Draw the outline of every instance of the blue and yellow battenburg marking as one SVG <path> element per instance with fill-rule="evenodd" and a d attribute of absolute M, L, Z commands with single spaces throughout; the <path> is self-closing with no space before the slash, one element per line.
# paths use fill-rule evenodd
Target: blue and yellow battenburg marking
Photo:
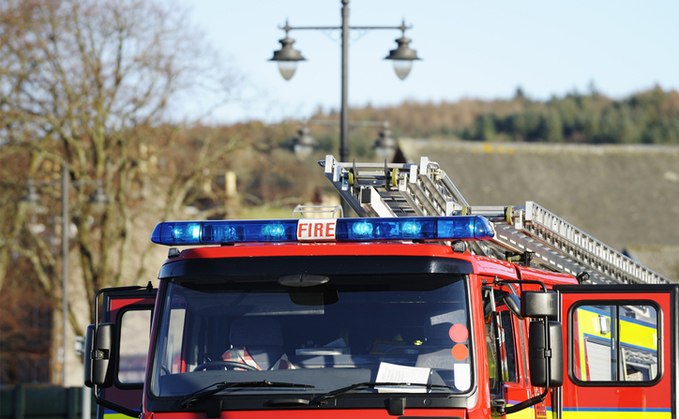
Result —
<path fill-rule="evenodd" d="M 446 217 L 357 218 L 321 219 L 255 220 L 183 221 L 168 221 L 160 223 L 155 228 L 151 238 L 154 243 L 173 246 L 180 245 L 198 245 L 263 242 L 306 242 L 310 241 L 351 242 L 402 240 L 438 241 L 443 240 L 488 240 L 495 237 L 494 225 L 487 219 L 481 216 L 453 216 Z"/>

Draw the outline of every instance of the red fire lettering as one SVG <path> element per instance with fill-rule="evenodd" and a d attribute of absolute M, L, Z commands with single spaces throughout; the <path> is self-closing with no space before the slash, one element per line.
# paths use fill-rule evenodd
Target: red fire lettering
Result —
<path fill-rule="evenodd" d="M 304 241 L 315 240 L 326 241 L 330 241 L 334 240 L 336 231 L 335 220 L 309 221 L 304 221 L 300 220 L 298 224 L 297 235 L 298 239 Z"/>
<path fill-rule="evenodd" d="M 308 225 L 307 223 L 299 222 L 298 225 L 298 229 L 297 236 L 300 238 L 304 237 L 306 233 L 307 235 L 308 233 Z"/>
<path fill-rule="evenodd" d="M 321 223 L 316 223 L 315 226 L 314 232 L 314 236 L 319 237 L 323 237 L 324 234 L 323 229 L 323 224 Z"/>

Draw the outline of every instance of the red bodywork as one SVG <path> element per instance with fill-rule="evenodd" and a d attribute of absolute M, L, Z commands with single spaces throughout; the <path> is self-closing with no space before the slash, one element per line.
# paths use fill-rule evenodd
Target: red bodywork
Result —
<path fill-rule="evenodd" d="M 505 261 L 454 252 L 451 247 L 437 244 L 389 243 L 294 243 L 290 244 L 258 244 L 185 249 L 178 257 L 166 260 L 167 265 L 179 260 L 239 257 L 331 256 L 376 255 L 430 256 L 467 260 L 473 265 L 475 274 L 470 275 L 470 293 L 472 301 L 473 316 L 479 319 L 483 318 L 483 310 L 481 300 L 481 288 L 485 281 L 491 282 L 495 279 L 506 280 L 516 280 L 518 271 L 523 279 L 540 280 L 550 287 L 555 285 L 576 284 L 576 280 L 570 275 L 551 273 L 519 266 Z M 488 373 L 485 352 L 481 350 L 474 354 L 475 364 L 479 366 L 478 402 L 467 410 L 455 409 L 405 409 L 405 416 L 432 417 L 488 418 L 494 416 L 490 402 L 492 398 L 486 377 Z M 515 326 L 522 329 L 523 341 L 517 341 L 516 354 L 522 354 L 523 359 L 518 364 L 519 383 L 506 383 L 504 390 L 507 398 L 515 403 L 539 394 L 543 389 L 530 386 L 528 378 L 528 364 L 525 352 L 528 334 L 527 325 L 528 320 L 520 321 L 515 318 Z M 347 418 L 348 413 L 353 418 L 362 418 L 391 417 L 386 410 L 370 410 L 352 409 L 349 413 L 345 410 L 322 411 L 323 417 L 330 418 Z M 276 412 L 276 417 L 283 419 L 290 418 L 308 418 L 317 417 L 318 413 L 311 410 L 283 410 Z M 222 418 L 245 418 L 272 417 L 271 411 L 222 412 Z M 165 413 L 153 414 L 144 409 L 142 419 L 153 416 L 171 419 L 180 417 L 185 419 L 204 418 L 203 414 L 175 413 L 169 414 Z M 479 322 L 473 322 L 476 339 L 474 343 L 476 348 L 484 348 L 486 344 L 484 337 L 484 324 Z M 535 410 L 544 411 L 549 399 Z M 524 286 L 528 289 L 540 289 L 536 286 Z"/>
<path fill-rule="evenodd" d="M 165 260 L 165 266 L 170 268 L 174 262 L 193 259 L 242 258 L 302 256 L 425 256 L 466 260 L 473 266 L 473 273 L 468 275 L 472 314 L 471 313 L 475 353 L 470 354 L 477 369 L 474 373 L 478 380 L 473 404 L 464 409 L 434 409 L 405 407 L 404 415 L 414 417 L 441 417 L 478 418 L 503 417 L 492 406 L 493 399 L 502 398 L 513 405 L 542 393 L 545 389 L 531 386 L 528 356 L 528 319 L 520 320 L 515 316 L 509 316 L 514 335 L 513 349 L 505 342 L 499 347 L 502 353 L 514 351 L 516 355 L 516 383 L 504 380 L 500 394 L 493 394 L 489 385 L 489 368 L 485 350 L 486 346 L 484 316 L 482 296 L 484 286 L 507 292 L 507 286 L 492 285 L 497 280 L 539 280 L 550 289 L 554 288 L 564 291 L 562 306 L 561 321 L 567 321 L 569 307 L 577 300 L 586 297 L 595 300 L 609 300 L 637 298 L 656 301 L 666 315 L 662 324 L 664 363 L 663 377 L 653 386 L 638 387 L 628 386 L 578 386 L 568 374 L 569 368 L 566 361 L 566 377 L 560 398 L 553 398 L 551 392 L 544 401 L 530 408 L 530 417 L 542 417 L 558 410 L 574 412 L 580 408 L 595 409 L 602 407 L 625 408 L 649 407 L 669 412 L 674 409 L 671 394 L 676 391 L 676 371 L 670 366 L 676 356 L 676 342 L 671 343 L 672 336 L 676 336 L 676 300 L 671 291 L 664 294 L 614 293 L 603 297 L 601 291 L 589 295 L 564 292 L 571 286 L 578 285 L 574 276 L 529 268 L 500 260 L 456 252 L 449 246 L 437 244 L 404 243 L 287 243 L 283 244 L 256 244 L 186 249 L 178 256 Z M 386 409 L 323 410 L 286 408 L 276 411 L 223 411 L 220 418 L 290 418 L 301 419 L 321 416 L 332 419 L 391 417 Z M 148 411 L 145 402 L 142 407 L 142 419 L 205 419 L 204 412 L 155 413 Z M 563 334 L 566 360 L 575 356 L 569 346 L 569 328 L 564 323 Z M 515 284 L 517 292 L 540 290 L 540 286 L 532 284 Z M 115 317 L 116 310 L 133 301 L 111 305 L 111 317 Z M 114 400 L 123 401 L 114 395 Z"/>

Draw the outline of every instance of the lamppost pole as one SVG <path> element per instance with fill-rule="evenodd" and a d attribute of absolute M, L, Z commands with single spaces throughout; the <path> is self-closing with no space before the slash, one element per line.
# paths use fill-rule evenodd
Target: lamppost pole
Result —
<path fill-rule="evenodd" d="M 349 0 L 342 0 L 343 7 L 341 12 L 342 18 L 341 67 L 341 103 L 340 126 L 340 142 L 339 157 L 342 162 L 348 161 L 349 155 L 349 147 L 348 138 L 349 132 L 348 87 L 348 76 L 349 20 L 349 8 L 348 6 Z"/>
<path fill-rule="evenodd" d="M 54 186 L 61 184 L 61 219 L 62 238 L 61 243 L 62 281 L 62 305 L 61 309 L 62 319 L 62 329 L 61 346 L 59 349 L 58 357 L 61 362 L 62 367 L 61 376 L 61 382 L 62 386 L 66 386 L 67 374 L 66 368 L 67 360 L 67 333 L 69 309 L 68 294 L 69 265 L 68 261 L 69 251 L 69 238 L 70 228 L 69 205 L 69 188 L 71 184 L 76 185 L 83 185 L 93 183 L 93 181 L 85 180 L 76 181 L 71 182 L 69 178 L 68 164 L 65 160 L 61 165 L 61 181 L 39 181 L 40 184 Z M 28 193 L 21 200 L 30 205 L 38 205 L 41 201 L 40 197 L 36 191 L 34 179 L 29 178 L 28 183 Z M 90 203 L 95 204 L 106 204 L 108 200 L 103 191 L 100 180 L 95 182 L 97 186 L 95 194 L 90 199 Z"/>
<path fill-rule="evenodd" d="M 69 190 L 68 171 L 67 165 L 64 161 L 62 164 L 62 183 L 61 187 L 62 191 L 62 323 L 62 386 L 66 387 L 66 345 L 67 335 L 68 313 L 68 286 L 69 268 L 68 264 L 69 246 L 69 234 L 70 224 L 68 208 L 69 203 L 68 194 Z"/>

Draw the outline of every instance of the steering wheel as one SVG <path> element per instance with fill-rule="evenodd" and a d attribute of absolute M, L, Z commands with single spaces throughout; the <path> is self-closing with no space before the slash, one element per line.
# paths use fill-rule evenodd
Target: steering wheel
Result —
<path fill-rule="evenodd" d="M 193 371 L 223 370 L 229 370 L 242 369 L 250 371 L 258 371 L 258 369 L 250 365 L 241 362 L 231 361 L 218 360 L 216 361 L 210 361 L 200 364 L 195 367 Z"/>

